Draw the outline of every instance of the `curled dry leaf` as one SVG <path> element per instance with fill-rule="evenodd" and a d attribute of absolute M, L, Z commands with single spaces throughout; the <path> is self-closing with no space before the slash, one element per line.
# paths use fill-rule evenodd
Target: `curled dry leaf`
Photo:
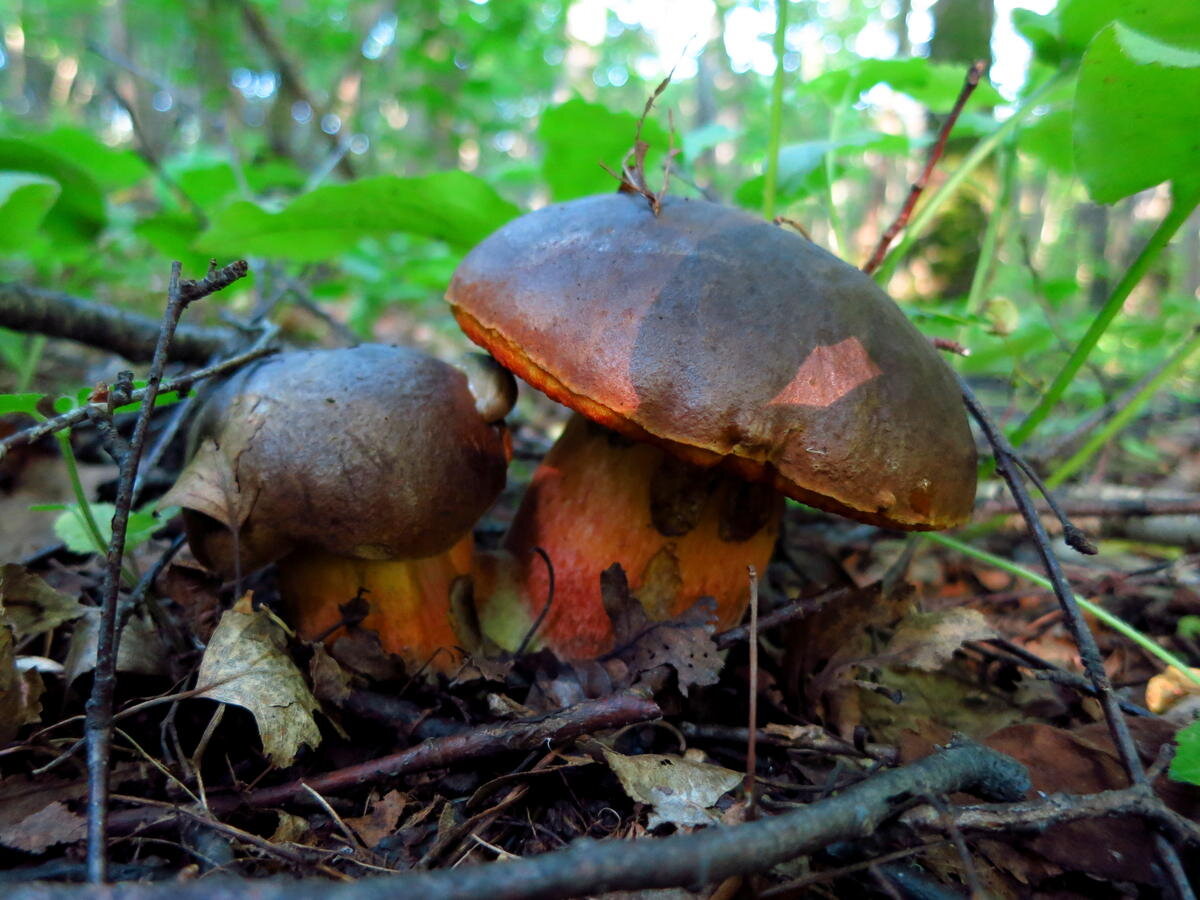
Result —
<path fill-rule="evenodd" d="M 626 756 L 604 748 L 605 760 L 616 775 L 630 799 L 653 807 L 647 823 L 649 829 L 663 823 L 685 826 L 707 825 L 719 821 L 719 815 L 711 809 L 724 794 L 741 784 L 743 776 L 732 770 L 674 755 L 654 754 Z"/>
<path fill-rule="evenodd" d="M 1147 684 L 1145 693 L 1147 708 L 1156 714 L 1175 713 L 1177 707 L 1187 705 L 1187 712 L 1193 712 L 1200 708 L 1200 686 L 1177 668 L 1168 668 L 1167 670 L 1151 678 Z M 1187 723 L 1195 716 L 1179 717 L 1172 714 L 1171 719 Z M 1192 676 L 1200 676 L 1200 668 L 1190 669 Z"/>
<path fill-rule="evenodd" d="M 19 565 L 7 564 L 0 568 L 0 602 L 17 639 L 22 639 L 49 631 L 66 622 L 78 618 L 86 609 L 74 598 L 54 589 L 41 578 Z"/>
<path fill-rule="evenodd" d="M 396 790 L 392 790 L 381 798 L 372 800 L 365 816 L 345 818 L 345 823 L 355 831 L 367 847 L 375 847 L 385 838 L 393 834 L 409 801 L 406 794 Z"/>
<path fill-rule="evenodd" d="M 219 702 L 241 706 L 254 714 L 265 754 L 276 766 L 287 766 L 293 761 L 301 746 L 315 747 L 322 739 L 312 713 L 320 706 L 309 690 L 300 671 L 286 652 L 286 639 L 282 629 L 265 610 L 255 610 L 248 593 L 221 617 L 201 661 L 197 682 L 199 688 L 209 687 L 204 695 Z"/>

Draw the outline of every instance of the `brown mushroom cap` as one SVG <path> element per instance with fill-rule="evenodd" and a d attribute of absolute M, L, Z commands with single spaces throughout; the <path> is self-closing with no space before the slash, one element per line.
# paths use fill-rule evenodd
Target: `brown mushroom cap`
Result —
<path fill-rule="evenodd" d="M 443 552 L 466 534 L 504 486 L 506 462 L 501 434 L 478 414 L 466 375 L 454 367 L 411 349 L 363 344 L 355 348 L 284 352 L 238 372 L 207 399 L 193 430 L 194 457 L 162 503 L 184 506 L 192 549 L 204 563 L 225 572 L 233 571 L 234 549 L 230 527 L 240 526 L 238 551 L 244 572 L 296 550 L 315 549 L 341 556 L 369 559 L 420 558 Z"/>
<path fill-rule="evenodd" d="M 910 529 L 946 528 L 962 522 L 970 515 L 975 486 L 975 450 L 956 382 L 931 345 L 868 276 L 803 238 L 739 210 L 697 200 L 668 198 L 657 218 L 641 196 L 613 193 L 551 206 L 512 221 L 472 250 L 455 274 L 447 297 L 464 332 L 522 378 L 556 400 L 629 437 L 649 440 L 698 465 L 726 464 L 750 480 L 765 481 L 795 499 L 872 524 Z"/>

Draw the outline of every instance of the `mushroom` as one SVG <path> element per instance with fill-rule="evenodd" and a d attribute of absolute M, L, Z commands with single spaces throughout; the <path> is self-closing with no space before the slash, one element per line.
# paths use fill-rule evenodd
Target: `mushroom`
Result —
<path fill-rule="evenodd" d="M 451 584 L 470 572 L 473 554 L 472 526 L 503 488 L 508 454 L 502 420 L 516 395 L 512 375 L 495 365 L 471 364 L 468 373 L 411 349 L 369 344 L 347 349 L 284 352 L 238 372 L 206 399 L 191 433 L 192 459 L 161 503 L 181 505 L 190 546 L 200 563 L 231 578 L 278 560 L 283 602 L 299 634 L 310 639 L 329 632 L 343 619 L 339 607 L 365 589 L 370 611 L 361 624 L 378 632 L 383 648 L 402 657 L 411 669 L 432 661 L 434 669 L 445 671 L 457 661 L 456 638 L 449 609 Z"/>
<path fill-rule="evenodd" d="M 592 196 L 544 208 L 508 223 L 470 252 L 455 273 L 447 298 L 464 333 L 525 381 L 577 412 L 533 478 L 504 542 L 510 558 L 490 560 L 475 590 L 485 628 L 500 644 L 510 643 L 547 600 L 547 571 L 530 551 L 541 546 L 554 564 L 555 595 L 541 632 L 546 643 L 569 658 L 594 656 L 611 650 L 612 634 L 599 589 L 599 572 L 618 561 L 651 617 L 675 615 L 706 594 L 717 599 L 717 627 L 734 625 L 748 605 L 747 565 L 766 567 L 778 532 L 784 496 L 881 527 L 917 530 L 951 527 L 968 519 L 975 489 L 975 449 L 954 378 L 934 349 L 869 277 L 810 242 L 742 211 L 699 200 L 667 198 L 657 216 L 637 194 Z M 506 628 L 515 608 L 524 610 L 524 620 Z"/>

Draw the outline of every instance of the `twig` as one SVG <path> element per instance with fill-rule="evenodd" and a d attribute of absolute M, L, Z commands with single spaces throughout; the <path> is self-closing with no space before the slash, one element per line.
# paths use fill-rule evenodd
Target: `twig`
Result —
<path fill-rule="evenodd" d="M 977 61 L 969 69 L 962 88 L 951 111 L 943 123 L 936 142 L 930 152 L 925 167 L 911 186 L 909 194 L 897 217 L 880 238 L 871 256 L 861 269 L 871 275 L 882 263 L 892 242 L 908 223 L 917 202 L 924 190 L 934 169 L 942 156 L 950 133 L 957 121 L 967 101 L 977 86 L 986 68 L 985 61 Z"/>
<path fill-rule="evenodd" d="M 853 595 L 855 588 L 837 588 L 813 597 L 795 599 L 769 614 L 758 619 L 759 633 L 816 612 L 830 603 L 834 603 Z M 750 626 L 739 626 L 715 635 L 714 641 L 719 649 L 725 649 L 750 637 Z"/>
<path fill-rule="evenodd" d="M 1027 523 L 1042 562 L 1064 613 L 1064 617 L 1078 648 L 1082 664 L 1103 709 L 1110 734 L 1132 785 L 1139 790 L 1152 792 L 1146 774 L 1119 702 L 1105 668 L 1097 645 L 1063 571 L 1029 493 L 1021 477 L 1022 471 L 1012 446 L 992 420 L 967 383 L 956 374 L 965 404 L 991 444 L 998 469 Z M 1187 882 L 1176 877 L 1182 869 L 1176 850 L 1161 834 L 1155 834 L 1155 852 L 1166 869 L 1178 895 L 1185 900 L 1195 896 Z"/>
<path fill-rule="evenodd" d="M 1174 497 L 1106 497 L 1068 496 L 1059 501 L 1064 512 L 1071 517 L 1125 518 L 1130 517 L 1179 516 L 1200 515 L 1200 495 L 1182 495 Z M 1015 502 L 996 499 L 988 502 L 978 508 L 978 515 L 986 516 L 1018 512 Z M 1039 502 L 1038 507 L 1040 512 L 1049 512 L 1049 507 Z"/>
<path fill-rule="evenodd" d="M 757 816 L 755 804 L 755 780 L 757 764 L 757 735 L 758 667 L 758 579 L 755 566 L 747 566 L 749 582 L 750 605 L 749 642 L 748 716 L 746 773 L 744 783 L 747 800 L 746 816 L 748 821 L 753 821 Z"/>
<path fill-rule="evenodd" d="M 0 326 L 16 330 L 72 340 L 115 353 L 133 362 L 146 362 L 152 358 L 160 325 L 154 319 L 64 293 L 13 282 L 0 282 Z M 231 328 L 182 325 L 177 329 L 171 357 L 178 362 L 206 363 L 213 355 L 224 352 L 237 341 L 237 333 Z"/>
<path fill-rule="evenodd" d="M 107 880 L 107 825 L 110 761 L 117 652 L 119 647 L 118 606 L 122 562 L 134 481 L 176 326 L 189 303 L 228 284 L 245 274 L 245 262 L 218 270 L 214 263 L 203 282 L 180 282 L 181 263 L 172 263 L 167 304 L 128 452 L 121 463 L 112 528 L 103 581 L 100 619 L 97 642 L 97 660 L 91 695 L 87 703 L 84 729 L 87 742 L 87 857 L 89 882 L 100 884 Z"/>
<path fill-rule="evenodd" d="M 600 842 L 582 837 L 565 849 L 522 859 L 444 870 L 366 878 L 347 886 L 279 878 L 249 882 L 212 879 L 188 883 L 122 885 L 102 895 L 113 900 L 159 900 L 169 894 L 172 900 L 189 900 L 243 897 L 251 890 L 258 900 L 381 900 L 403 895 L 474 900 L 551 900 L 619 890 L 694 886 L 715 883 L 732 876 L 760 872 L 839 840 L 857 839 L 874 833 L 882 823 L 911 806 L 924 794 L 966 791 L 989 800 L 1016 800 L 1030 787 L 1025 768 L 1009 757 L 968 741 L 956 741 L 945 749 L 905 767 L 882 772 L 833 796 L 784 814 L 733 827 L 716 827 L 666 838 Z M 64 886 L 32 886 L 14 891 L 9 900 L 47 900 L 80 896 L 79 892 Z M 85 896 L 101 896 L 88 888 Z"/>
<path fill-rule="evenodd" d="M 157 393 L 186 392 L 197 382 L 232 371 L 258 358 L 277 351 L 269 344 L 274 331 L 267 333 L 250 349 L 213 365 L 187 373 L 161 385 Z M 0 460 L 15 446 L 34 442 L 47 435 L 77 425 L 89 418 L 88 407 L 80 407 L 26 429 L 0 441 Z M 147 387 L 133 391 L 130 397 L 131 402 L 141 402 L 146 395 Z"/>

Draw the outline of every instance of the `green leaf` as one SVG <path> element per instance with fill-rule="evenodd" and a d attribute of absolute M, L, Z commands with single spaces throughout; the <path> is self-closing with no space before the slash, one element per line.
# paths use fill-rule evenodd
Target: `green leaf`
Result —
<path fill-rule="evenodd" d="M 824 186 L 824 162 L 826 154 L 832 153 L 836 156 L 844 151 L 862 152 L 870 150 L 887 155 L 905 155 L 910 149 L 910 142 L 905 136 L 874 132 L 861 132 L 841 137 L 835 141 L 819 140 L 785 146 L 780 150 L 777 183 L 777 198 L 785 204 L 820 191 Z M 747 208 L 756 209 L 761 207 L 764 176 L 756 176 L 743 183 L 735 194 L 739 204 Z"/>
<path fill-rule="evenodd" d="M 1200 153 L 1200 52 L 1162 43 L 1116 22 L 1097 35 L 1084 56 L 1077 90 L 1074 132 L 1076 165 L 1091 196 L 1096 202 L 1109 203 L 1168 180 L 1194 178 Z"/>
<path fill-rule="evenodd" d="M 1012 19 L 1015 30 L 1032 45 L 1036 58 L 1046 64 L 1057 67 L 1063 56 L 1064 50 L 1061 39 L 1061 27 L 1057 12 L 1053 11 L 1047 14 L 1039 14 L 1027 9 L 1015 9 L 1012 13 Z"/>
<path fill-rule="evenodd" d="M 1077 57 L 1082 55 L 1093 39 L 1110 24 L 1118 22 L 1150 37 L 1178 46 L 1200 49 L 1200 4 L 1192 2 L 1174 2 L 1170 0 L 1064 0 L 1058 13 L 1064 50 L 1070 55 Z"/>
<path fill-rule="evenodd" d="M 617 191 L 618 181 L 601 167 L 602 163 L 618 174 L 625 155 L 633 147 L 638 117 L 629 112 L 614 112 L 599 104 L 574 99 L 544 112 L 537 133 L 544 147 L 542 172 L 555 202 L 587 195 Z M 665 131 L 655 120 L 647 119 L 640 135 L 650 148 L 646 167 L 648 176 L 658 171 L 660 162 L 669 142 Z M 651 189 L 657 188 L 651 176 Z"/>
<path fill-rule="evenodd" d="M 0 250 L 17 250 L 34 238 L 44 218 L 59 196 L 60 186 L 54 179 L 41 175 L 18 172 L 0 172 L 0 222 L 3 226 L 0 230 Z"/>
<path fill-rule="evenodd" d="M 735 139 L 740 136 L 741 132 L 718 122 L 711 122 L 684 135 L 682 142 L 683 157 L 690 162 L 695 160 L 706 151 L 711 149 L 719 143 Z"/>
<path fill-rule="evenodd" d="M 1169 777 L 1177 781 L 1200 785 L 1200 721 L 1196 721 L 1176 733 L 1175 740 L 1177 749 L 1169 770 Z"/>
<path fill-rule="evenodd" d="M 46 133 L 23 136 L 25 140 L 59 156 L 67 158 L 84 170 L 106 193 L 132 186 L 149 174 L 149 166 L 133 151 L 112 149 L 88 131 L 76 128 L 62 127 Z"/>
<path fill-rule="evenodd" d="M 1062 109 L 1043 114 L 1022 127 L 1018 137 L 1018 147 L 1021 152 L 1041 162 L 1056 173 L 1069 174 L 1075 170 L 1072 135 L 1072 110 Z"/>
<path fill-rule="evenodd" d="M 77 504 L 49 504 L 29 508 L 34 509 L 60 509 L 61 511 L 54 524 L 55 533 L 71 552 L 82 554 L 99 552 L 94 545 L 82 512 Z M 161 519 L 148 507 L 129 513 L 124 552 L 129 552 L 149 539 L 153 533 L 161 527 L 165 519 Z M 112 540 L 112 518 L 115 513 L 115 505 L 107 503 L 91 503 L 90 508 L 99 530 L 101 539 L 107 544 Z"/>
<path fill-rule="evenodd" d="M 197 250 L 220 257 L 258 255 L 309 263 L 334 258 L 366 237 L 402 232 L 440 239 L 459 247 L 472 246 L 518 213 L 517 208 L 499 196 L 486 182 L 464 172 L 453 171 L 412 178 L 381 176 L 348 184 L 325 186 L 296 199 L 279 213 L 271 213 L 249 202 L 236 202 L 217 213 L 210 227 L 197 241 Z"/>
<path fill-rule="evenodd" d="M 132 229 L 135 234 L 144 240 L 166 260 L 181 260 L 185 272 L 205 271 L 208 258 L 192 249 L 201 230 L 200 224 L 191 214 L 180 212 L 163 212 L 140 220 Z"/>
<path fill-rule="evenodd" d="M 57 200 L 45 216 L 43 227 L 48 234 L 60 241 L 74 243 L 91 242 L 104 226 L 106 219 L 103 196 L 95 180 L 83 169 L 67 158 L 29 141 L 8 138 L 0 140 L 0 170 L 16 171 L 44 175 L 61 185 L 61 192 Z"/>
<path fill-rule="evenodd" d="M 884 82 L 900 93 L 904 93 L 931 110 L 938 112 L 949 112 L 962 89 L 966 73 L 966 67 L 949 63 L 935 63 L 925 58 L 915 57 L 907 59 L 864 59 L 846 68 L 830 71 L 811 80 L 797 88 L 802 95 L 819 95 L 832 105 L 839 105 L 845 96 L 852 102 L 857 102 L 861 94 Z M 1004 102 L 1003 98 L 988 81 L 982 79 L 967 104 L 967 109 L 996 105 Z"/>
<path fill-rule="evenodd" d="M 35 416 L 41 417 L 37 407 L 44 395 L 37 393 L 23 393 L 19 394 L 0 394 L 0 415 L 15 413 L 23 413 Z"/>

